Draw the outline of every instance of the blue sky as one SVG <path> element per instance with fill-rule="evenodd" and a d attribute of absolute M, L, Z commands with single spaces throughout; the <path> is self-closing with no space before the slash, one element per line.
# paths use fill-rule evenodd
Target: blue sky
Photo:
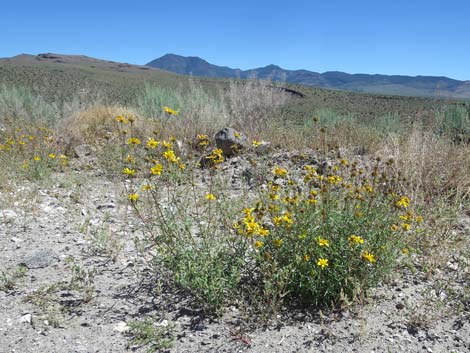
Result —
<path fill-rule="evenodd" d="M 246 69 L 268 65 L 273 63 L 288 69 L 305 69 L 322 72 L 335 70 L 353 73 L 369 73 L 446 76 L 470 81 L 470 1 L 460 0 L 407 0 L 367 0 L 243 1 L 220 0 L 216 1 L 130 1 L 67 1 L 42 1 L 0 0 L 0 57 L 8 57 L 23 53 L 35 54 L 49 52 L 86 55 L 109 60 L 142 64 L 168 53 L 201 57 L 214 64 Z"/>

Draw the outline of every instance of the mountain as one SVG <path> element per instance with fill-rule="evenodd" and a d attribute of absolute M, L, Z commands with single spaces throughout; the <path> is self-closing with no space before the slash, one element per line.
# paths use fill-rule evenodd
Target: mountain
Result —
<path fill-rule="evenodd" d="M 174 90 L 186 94 L 191 93 L 194 88 L 199 96 L 201 89 L 210 96 L 219 97 L 220 93 L 230 90 L 232 86 L 228 79 L 212 77 L 194 77 L 190 85 L 187 76 L 150 67 L 93 58 L 81 55 L 71 55 L 46 53 L 37 55 L 22 54 L 14 57 L 0 59 L 0 97 L 5 87 L 22 88 L 48 101 L 68 109 L 82 102 L 94 102 L 101 104 L 117 104 L 125 106 L 134 106 L 139 98 L 149 89 L 151 93 L 154 87 L 160 87 L 170 91 Z M 364 119 L 395 114 L 406 119 L 437 109 L 444 109 L 450 105 L 456 105 L 469 109 L 470 102 L 442 99 L 432 99 L 424 97 L 372 94 L 328 89 L 289 83 L 283 83 L 275 86 L 289 93 L 293 96 L 283 108 L 283 117 L 287 120 L 301 119 L 324 110 L 347 116 L 353 115 Z M 199 68 L 209 67 L 214 75 L 224 72 L 234 73 L 228 68 L 217 67 L 200 60 L 195 60 Z M 268 66 L 265 73 L 260 69 L 261 74 L 267 75 L 277 71 L 277 77 L 282 78 L 283 70 L 275 66 Z M 179 70 L 183 72 L 187 69 L 185 60 L 179 60 Z M 470 83 L 461 87 L 459 92 L 467 92 L 470 88 Z M 301 75 L 306 73 L 299 70 L 296 74 Z M 320 76 L 321 80 L 326 81 L 325 76 Z M 245 84 L 237 80 L 237 84 Z"/>
<path fill-rule="evenodd" d="M 316 87 L 368 93 L 414 96 L 470 99 L 470 81 L 461 81 L 445 77 L 435 76 L 415 76 L 366 74 L 351 74 L 335 71 L 321 73 L 304 70 L 288 70 L 275 65 L 269 65 L 264 67 L 247 70 L 233 69 L 228 67 L 214 65 L 198 57 L 186 57 L 173 54 L 167 54 L 146 64 L 147 66 L 180 74 L 204 77 L 236 78 L 245 79 L 253 77 Z"/>

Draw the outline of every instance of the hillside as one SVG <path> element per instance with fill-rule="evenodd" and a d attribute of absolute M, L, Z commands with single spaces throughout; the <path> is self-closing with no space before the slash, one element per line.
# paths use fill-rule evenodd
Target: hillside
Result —
<path fill-rule="evenodd" d="M 149 67 L 96 59 L 84 56 L 74 55 L 50 54 L 28 55 L 24 54 L 10 58 L 0 59 L 0 84 L 18 87 L 25 87 L 50 101 L 59 102 L 67 102 L 78 97 L 125 105 L 131 105 L 146 84 L 154 85 L 171 89 L 180 88 L 184 90 L 188 85 L 190 78 L 180 75 Z M 340 114 L 350 114 L 369 117 L 396 114 L 406 117 L 413 116 L 418 112 L 431 110 L 451 104 L 465 105 L 469 104 L 461 101 L 438 100 L 425 98 L 356 93 L 344 91 L 325 89 L 286 83 L 281 83 L 280 87 L 296 94 L 285 108 L 285 118 L 305 117 L 321 109 L 329 109 Z M 209 92 L 214 93 L 228 89 L 229 83 L 228 79 L 212 78 L 193 78 L 192 81 Z"/>
<path fill-rule="evenodd" d="M 376 74 L 351 74 L 335 71 L 321 73 L 304 70 L 287 70 L 275 65 L 270 65 L 263 67 L 247 70 L 233 69 L 211 64 L 199 57 L 186 57 L 173 54 L 167 54 L 148 63 L 148 66 L 180 74 L 207 77 L 239 78 L 244 79 L 253 77 L 297 84 L 326 88 L 368 93 L 414 96 L 450 98 L 470 98 L 470 82 L 451 79 L 446 77 L 426 76 L 380 75 Z"/>

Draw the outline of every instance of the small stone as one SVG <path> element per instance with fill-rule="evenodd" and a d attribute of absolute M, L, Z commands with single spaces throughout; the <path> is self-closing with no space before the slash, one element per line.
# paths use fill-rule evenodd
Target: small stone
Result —
<path fill-rule="evenodd" d="M 459 267 L 458 263 L 448 262 L 447 263 L 447 268 L 453 271 L 457 271 Z"/>
<path fill-rule="evenodd" d="M 400 302 L 401 303 L 397 303 L 396 305 L 396 309 L 401 310 L 405 308 L 405 305 L 404 304 Z"/>
<path fill-rule="evenodd" d="M 160 322 L 161 323 L 156 324 L 156 326 L 161 327 L 168 327 L 169 323 L 169 321 L 165 319 Z"/>
<path fill-rule="evenodd" d="M 32 315 L 28 313 L 29 314 L 26 314 L 20 317 L 18 320 L 19 323 L 24 323 L 31 324 L 32 322 Z"/>
<path fill-rule="evenodd" d="M 131 329 L 130 328 L 125 321 L 119 321 L 113 328 L 113 330 L 118 332 L 123 333 L 127 332 Z"/>
<path fill-rule="evenodd" d="M 0 211 L 0 220 L 2 220 L 6 222 L 10 222 L 15 220 L 18 217 L 17 213 L 12 210 L 7 210 L 9 209 Z"/>
<path fill-rule="evenodd" d="M 115 208 L 115 204 L 113 203 L 103 203 L 105 204 L 100 204 L 96 206 L 98 210 L 105 209 L 111 209 Z"/>

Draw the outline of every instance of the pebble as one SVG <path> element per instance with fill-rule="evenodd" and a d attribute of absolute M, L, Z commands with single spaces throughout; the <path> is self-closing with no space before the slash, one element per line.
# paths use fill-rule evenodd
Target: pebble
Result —
<path fill-rule="evenodd" d="M 10 222 L 18 218 L 18 216 L 16 212 L 12 210 L 7 209 L 5 210 L 0 211 L 0 220 L 3 220 L 7 222 Z"/>
<path fill-rule="evenodd" d="M 19 323 L 24 323 L 31 324 L 32 322 L 32 315 L 28 313 L 29 314 L 26 314 L 20 317 L 18 320 Z"/>
<path fill-rule="evenodd" d="M 125 321 L 119 321 L 113 328 L 113 330 L 118 332 L 123 333 L 127 332 L 131 329 L 130 328 Z"/>
<path fill-rule="evenodd" d="M 402 303 L 397 303 L 396 305 L 396 309 L 401 310 L 405 308 L 405 305 Z"/>

